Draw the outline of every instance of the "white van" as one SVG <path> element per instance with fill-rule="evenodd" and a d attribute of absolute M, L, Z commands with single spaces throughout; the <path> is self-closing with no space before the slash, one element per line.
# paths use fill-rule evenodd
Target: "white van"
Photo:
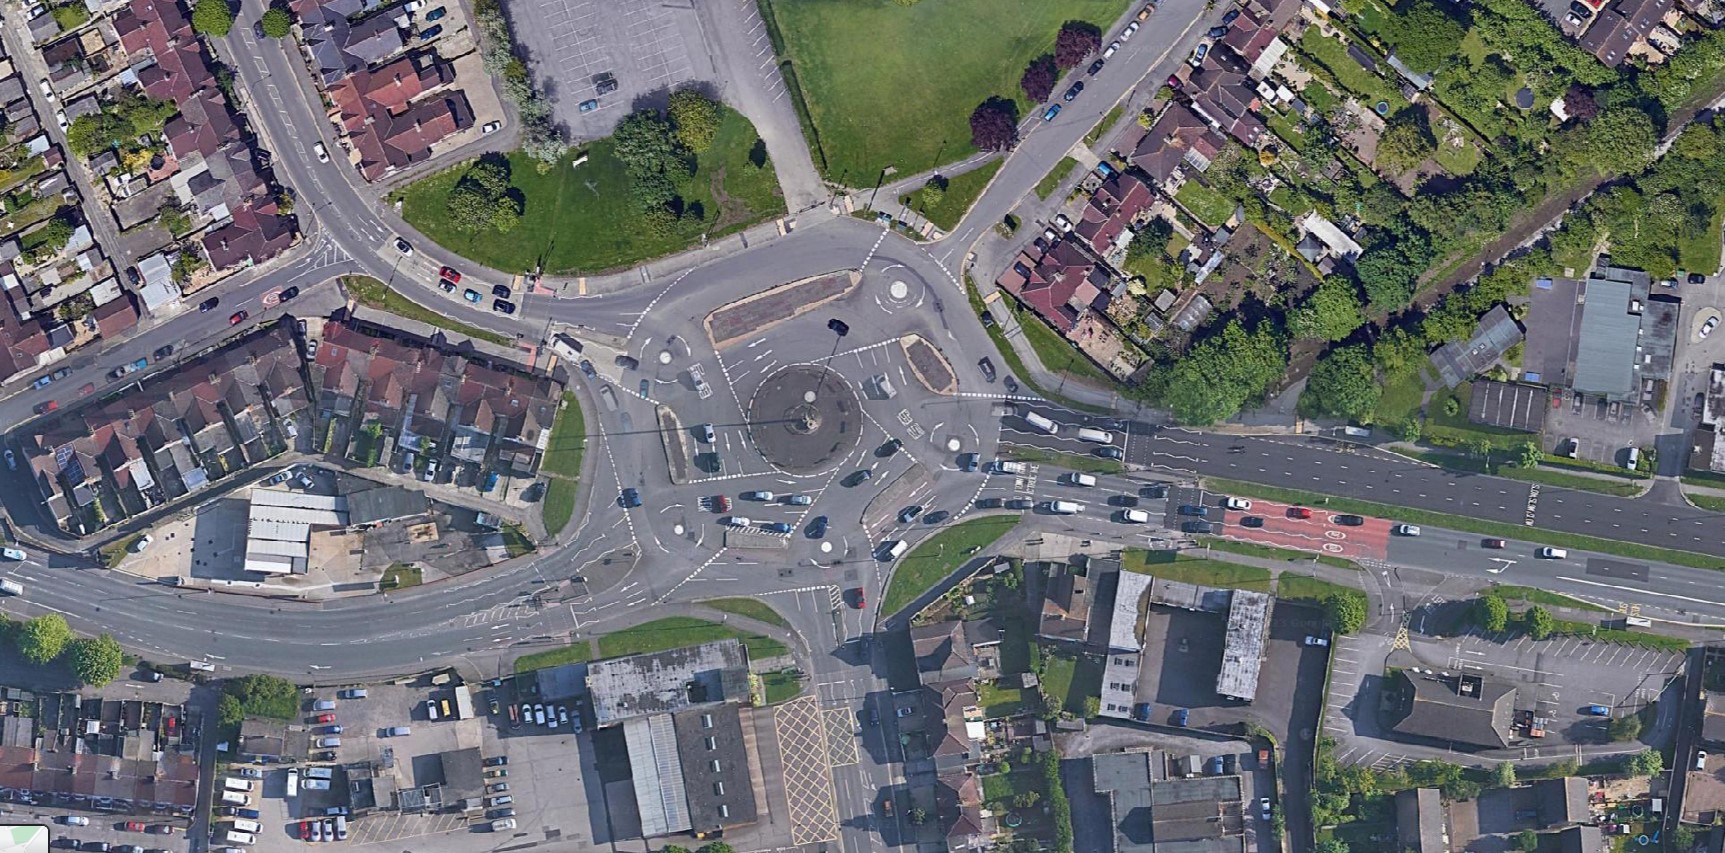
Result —
<path fill-rule="evenodd" d="M 1549 547 L 1542 547 L 1536 553 L 1536 557 L 1544 559 L 1563 559 L 1567 558 L 1567 551 L 1564 549 Z"/>
<path fill-rule="evenodd" d="M 255 834 L 261 831 L 261 827 L 259 823 L 255 821 L 244 819 L 236 819 L 232 822 L 234 830 Z"/>
<path fill-rule="evenodd" d="M 336 841 L 345 841 L 348 837 L 346 816 L 337 816 L 334 821 L 335 827 Z"/>
<path fill-rule="evenodd" d="M 253 782 L 248 780 L 229 777 L 224 779 L 224 788 L 232 791 L 249 792 L 253 790 Z"/>
<path fill-rule="evenodd" d="M 1125 523 L 1136 524 L 1143 524 L 1150 522 L 1150 517 L 1148 513 L 1142 510 L 1134 509 L 1127 509 L 1122 511 L 1121 516 L 1121 521 Z"/>
<path fill-rule="evenodd" d="M 330 790 L 331 784 L 329 780 L 317 779 L 306 779 L 301 782 L 302 787 L 307 790 L 317 790 L 319 791 Z"/>
<path fill-rule="evenodd" d="M 1113 435 L 1108 431 L 1088 427 L 1077 430 L 1077 436 L 1080 440 L 1090 442 L 1101 444 L 1111 444 L 1113 441 Z"/>
<path fill-rule="evenodd" d="M 236 831 L 228 831 L 225 835 L 225 841 L 230 844 L 249 846 L 255 844 L 256 840 L 255 834 Z"/>
<path fill-rule="evenodd" d="M 250 796 L 233 791 L 222 791 L 221 800 L 224 804 L 242 807 L 249 807 L 252 801 Z"/>
<path fill-rule="evenodd" d="M 1640 451 L 1638 447 L 1632 447 L 1628 449 L 1624 468 L 1632 471 L 1636 469 L 1641 457 Z"/>
<path fill-rule="evenodd" d="M 298 769 L 290 769 L 287 776 L 285 797 L 296 797 L 299 789 L 300 775 Z"/>
<path fill-rule="evenodd" d="M 902 556 L 909 550 L 909 544 L 901 540 L 892 540 L 894 541 L 883 542 L 880 547 L 881 553 L 889 560 L 896 559 Z"/>
<path fill-rule="evenodd" d="M 188 661 L 188 667 L 192 670 L 206 672 L 215 672 L 215 665 L 206 661 Z"/>
<path fill-rule="evenodd" d="M 1071 473 L 1065 476 L 1067 484 L 1082 487 L 1095 487 L 1098 481 L 1094 475 L 1083 473 Z"/>
<path fill-rule="evenodd" d="M 1058 434 L 1058 425 L 1050 419 L 1033 411 L 1026 411 L 1023 417 L 1028 424 L 1039 431 L 1048 434 Z"/>
<path fill-rule="evenodd" d="M 1046 507 L 1048 511 L 1057 514 L 1075 514 L 1081 511 L 1082 505 L 1075 502 L 1054 500 L 1047 503 Z"/>
<path fill-rule="evenodd" d="M 316 746 L 322 749 L 340 748 L 341 744 L 341 737 L 327 736 L 325 737 L 319 737 L 316 741 Z"/>
<path fill-rule="evenodd" d="M 305 776 L 309 778 L 318 779 L 333 779 L 333 768 L 325 766 L 309 767 L 305 771 Z"/>

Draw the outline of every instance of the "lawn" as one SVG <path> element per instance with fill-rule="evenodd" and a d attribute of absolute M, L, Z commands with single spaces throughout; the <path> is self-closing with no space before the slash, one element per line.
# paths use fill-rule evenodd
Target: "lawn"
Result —
<path fill-rule="evenodd" d="M 900 202 L 922 214 L 938 227 L 949 232 L 954 229 L 1004 163 L 1004 159 L 996 159 L 973 170 L 949 178 L 941 201 L 933 207 L 924 209 L 921 202 L 920 190 L 900 198 Z"/>
<path fill-rule="evenodd" d="M 537 549 L 521 524 L 505 522 L 500 530 L 507 556 L 512 559 L 532 552 Z"/>
<path fill-rule="evenodd" d="M 817 142 L 815 161 L 829 179 L 851 187 L 873 186 L 882 170 L 891 165 L 899 175 L 917 174 L 973 153 L 968 117 L 977 105 L 994 96 L 1018 99 L 1020 118 L 1041 107 L 1024 101 L 1018 80 L 1030 59 L 1050 51 L 1062 22 L 1083 19 L 1107 31 L 1125 8 L 1114 0 L 941 0 L 905 6 L 886 0 L 783 0 L 761 3 L 764 13 L 772 17 L 807 108 Z"/>
<path fill-rule="evenodd" d="M 1325 507 L 1328 511 L 1391 518 L 1404 522 L 1488 536 L 1522 540 L 1550 546 L 1596 551 L 1630 558 L 1666 562 L 1698 568 L 1725 570 L 1725 560 L 1710 555 L 1499 522 L 1321 494 L 1308 491 L 1220 478 L 1206 478 L 1206 488 L 1216 491 L 1289 503 Z"/>
<path fill-rule="evenodd" d="M 1567 608 L 1609 612 L 1607 608 L 1579 599 L 1535 587 L 1512 585 L 1493 585 L 1490 590 L 1506 600 Z"/>
<path fill-rule="evenodd" d="M 1587 491 L 1621 497 L 1633 497 L 1641 494 L 1643 488 L 1641 484 L 1620 478 L 1611 480 L 1565 473 L 1544 468 L 1514 468 L 1501 465 L 1496 471 L 1497 475 L 1512 479 L 1569 489 Z"/>
<path fill-rule="evenodd" d="M 796 675 L 794 670 L 777 670 L 766 673 L 761 676 L 766 703 L 770 705 L 793 699 L 802 694 L 803 688 L 802 679 Z"/>
<path fill-rule="evenodd" d="M 722 598 L 699 602 L 704 606 L 785 628 L 790 628 L 788 621 L 770 606 L 758 600 L 746 598 Z"/>
<path fill-rule="evenodd" d="M 380 584 L 381 590 L 391 590 L 407 588 L 420 585 L 423 581 L 423 573 L 422 568 L 408 564 L 398 562 L 392 564 L 384 571 Z"/>
<path fill-rule="evenodd" d="M 1123 104 L 1115 104 L 1104 116 L 1084 137 L 1084 144 L 1088 146 L 1094 144 L 1119 120 L 1124 108 Z"/>
<path fill-rule="evenodd" d="M 1336 38 L 1323 35 L 1318 27 L 1310 27 L 1299 43 L 1300 48 L 1330 72 L 1339 84 L 1359 96 L 1364 107 L 1372 110 L 1379 99 L 1389 103 L 1389 113 L 1393 114 L 1406 106 L 1408 102 L 1400 94 L 1396 86 L 1384 77 L 1367 69 L 1348 55 L 1348 49 Z"/>
<path fill-rule="evenodd" d="M 981 682 L 977 684 L 978 703 L 982 706 L 985 716 L 992 718 L 1006 717 L 1017 713 L 1024 708 L 1024 689 L 1016 687 L 999 687 L 993 682 Z"/>
<path fill-rule="evenodd" d="M 140 531 L 117 539 L 110 543 L 99 548 L 99 555 L 100 561 L 105 568 L 112 569 L 119 565 L 134 544 L 146 535 L 146 531 Z"/>
<path fill-rule="evenodd" d="M 580 641 L 573 644 L 517 657 L 514 666 L 514 672 L 518 674 L 571 663 L 578 663 L 592 660 L 592 651 L 588 641 Z"/>
<path fill-rule="evenodd" d="M 1424 433 L 1434 443 L 1465 448 L 1470 442 L 1482 440 L 1499 449 L 1516 448 L 1533 438 L 1528 433 L 1507 429 L 1474 424 L 1468 420 L 1472 387 L 1471 383 L 1464 383 L 1453 390 L 1440 388 L 1435 391 L 1425 407 L 1427 421 Z M 1459 407 L 1455 416 L 1445 413 L 1445 401 L 1454 397 Z"/>
<path fill-rule="evenodd" d="M 1063 651 L 1046 653 L 1044 668 L 1041 678 L 1041 689 L 1053 707 L 1080 717 L 1086 715 L 1086 698 L 1100 695 L 1101 680 L 1104 668 L 1100 659 L 1089 655 L 1074 656 Z"/>
<path fill-rule="evenodd" d="M 573 514 L 586 442 L 584 417 L 576 394 L 565 392 L 562 407 L 556 418 L 541 467 L 541 473 L 552 477 L 543 498 L 542 514 L 548 534 L 555 535 L 566 526 Z"/>
<path fill-rule="evenodd" d="M 1697 507 L 1714 512 L 1725 512 L 1725 498 L 1694 493 L 1685 493 L 1686 498 Z"/>
<path fill-rule="evenodd" d="M 1479 147 L 1470 139 L 1464 138 L 1460 147 L 1440 142 L 1434 157 L 1437 164 L 1452 175 L 1459 176 L 1470 175 L 1476 170 L 1483 159 L 1483 154 Z"/>
<path fill-rule="evenodd" d="M 1075 159 L 1069 156 L 1062 158 L 1054 168 L 1038 182 L 1034 189 L 1038 199 L 1046 200 L 1077 164 Z"/>
<path fill-rule="evenodd" d="M 1148 551 L 1141 549 L 1127 549 L 1122 554 L 1122 567 L 1126 570 L 1150 575 L 1171 581 L 1226 588 L 1234 588 L 1268 592 L 1271 587 L 1272 573 L 1267 569 L 1202 558 L 1186 558 L 1167 551 Z"/>
<path fill-rule="evenodd" d="M 1054 373 L 1065 373 L 1075 378 L 1108 388 L 1114 385 L 1113 377 L 1094 364 L 1071 343 L 1057 333 L 1038 316 L 1020 307 L 1014 302 L 1012 306 L 1025 338 L 1035 352 L 1045 368 Z"/>
<path fill-rule="evenodd" d="M 1710 275 L 1721 268 L 1721 242 L 1717 237 L 1721 232 L 1722 222 L 1725 218 L 1725 206 L 1721 206 L 1714 214 L 1707 229 L 1695 229 L 1676 238 L 1680 268 L 1689 271 L 1698 271 Z"/>
<path fill-rule="evenodd" d="M 1175 199 L 1201 222 L 1213 226 L 1219 226 L 1231 216 L 1237 204 L 1196 180 L 1187 180 L 1176 193 Z"/>
<path fill-rule="evenodd" d="M 343 287 L 351 298 L 368 307 L 392 313 L 408 319 L 424 323 L 461 335 L 505 346 L 513 346 L 513 340 L 499 333 L 469 325 L 450 318 L 408 298 L 376 279 L 366 276 L 344 276 L 341 280 Z"/>
<path fill-rule="evenodd" d="M 1015 527 L 1021 519 L 1018 515 L 975 518 L 946 528 L 927 539 L 899 560 L 892 570 L 888 586 L 879 608 L 882 614 L 891 615 L 906 607 L 959 568 L 976 552 L 991 545 Z"/>
<path fill-rule="evenodd" d="M 1284 599 L 1297 599 L 1320 603 L 1333 595 L 1340 595 L 1348 597 L 1357 597 L 1364 601 L 1366 597 L 1364 592 L 1356 588 L 1335 583 L 1311 576 L 1290 572 L 1284 572 L 1277 577 L 1277 597 Z"/>
<path fill-rule="evenodd" d="M 1102 474 L 1118 474 L 1125 472 L 1124 462 L 1094 456 L 1054 451 L 1014 444 L 1002 443 L 1000 451 L 1000 457 L 1012 460 L 1055 465 L 1068 470 Z"/>
<path fill-rule="evenodd" d="M 608 634 L 599 639 L 600 657 L 608 658 L 662 651 L 693 646 L 708 642 L 732 638 L 740 639 L 748 649 L 751 658 L 759 659 L 786 654 L 788 650 L 782 643 L 771 638 L 739 630 L 705 620 L 688 617 L 666 617 Z"/>
<path fill-rule="evenodd" d="M 1415 417 L 1424 397 L 1424 383 L 1421 376 L 1423 369 L 1404 371 L 1386 378 L 1379 402 L 1373 414 L 1373 424 L 1388 425 L 1403 423 Z"/>
<path fill-rule="evenodd" d="M 1315 554 L 1298 550 L 1230 539 L 1205 537 L 1201 541 L 1210 549 L 1266 559 L 1307 562 L 1315 560 L 1320 563 L 1340 568 L 1359 569 L 1358 565 L 1347 559 L 1328 554 Z"/>
<path fill-rule="evenodd" d="M 578 168 L 572 165 L 576 152 L 543 175 L 532 159 L 518 151 L 509 153 L 512 187 L 524 198 L 524 214 L 519 225 L 505 236 L 490 232 L 471 234 L 454 230 L 445 212 L 447 196 L 467 169 L 466 163 L 434 173 L 391 195 L 402 202 L 402 217 L 442 247 L 478 263 L 509 273 L 527 272 L 542 264 L 545 274 L 592 273 L 628 267 L 733 232 L 786 212 L 770 160 L 757 167 L 750 157 L 759 139 L 750 121 L 728 107 L 710 150 L 698 155 L 695 174 L 676 179 L 677 193 L 693 209 L 698 206 L 703 215 L 662 234 L 645 229 L 629 200 L 629 180 L 609 138 L 597 140 L 583 149 L 589 160 Z"/>

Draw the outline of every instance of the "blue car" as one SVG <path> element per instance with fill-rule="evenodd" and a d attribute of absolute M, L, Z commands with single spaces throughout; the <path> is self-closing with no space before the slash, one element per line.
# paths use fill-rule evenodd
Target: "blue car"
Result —
<path fill-rule="evenodd" d="M 1610 709 L 1603 705 L 1594 704 L 1586 707 L 1583 711 L 1588 715 L 1605 717 L 1610 715 Z"/>
<path fill-rule="evenodd" d="M 1175 726 L 1182 727 L 1186 727 L 1189 719 L 1189 710 L 1183 708 L 1175 711 L 1172 719 Z"/>
<path fill-rule="evenodd" d="M 434 22 L 443 18 L 447 12 L 446 8 L 441 6 L 424 15 L 427 22 Z"/>
<path fill-rule="evenodd" d="M 778 534 L 789 534 L 793 530 L 792 525 L 786 522 L 773 522 L 765 525 L 766 529 Z"/>
<path fill-rule="evenodd" d="M 623 488 L 619 501 L 622 506 L 626 508 L 635 508 L 642 506 L 642 501 L 638 491 L 633 488 Z"/>
<path fill-rule="evenodd" d="M 1043 115 L 1043 119 L 1046 121 L 1052 121 L 1060 112 L 1063 107 L 1059 104 L 1054 104 L 1047 109 Z"/>
<path fill-rule="evenodd" d="M 53 377 L 50 375 L 44 375 L 32 383 L 32 388 L 38 389 L 46 387 L 54 381 Z"/>
<path fill-rule="evenodd" d="M 592 111 L 598 108 L 599 103 L 597 99 L 589 99 L 580 103 L 578 107 L 579 112 L 583 113 Z"/>
<path fill-rule="evenodd" d="M 470 288 L 464 291 L 463 298 L 470 303 L 477 304 L 481 303 L 483 297 L 479 292 Z"/>
<path fill-rule="evenodd" d="M 441 25 L 435 25 L 421 31 L 420 30 L 419 37 L 422 40 L 430 40 L 440 35 L 442 31 Z"/>

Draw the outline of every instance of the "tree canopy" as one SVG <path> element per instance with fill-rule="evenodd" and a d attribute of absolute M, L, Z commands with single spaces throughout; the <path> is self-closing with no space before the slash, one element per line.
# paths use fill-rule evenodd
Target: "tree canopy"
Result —
<path fill-rule="evenodd" d="M 1057 81 L 1058 73 L 1055 60 L 1046 54 L 1031 61 L 1021 77 L 1020 83 L 1022 91 L 1032 101 L 1042 101 L 1049 98 Z"/>
<path fill-rule="evenodd" d="M 103 634 L 98 637 L 78 639 L 71 644 L 71 665 L 74 675 L 85 684 L 93 686 L 105 685 L 119 675 L 124 662 L 124 654 L 119 644 L 109 634 Z"/>
<path fill-rule="evenodd" d="M 490 230 L 506 234 L 519 223 L 523 210 L 521 195 L 510 185 L 510 168 L 507 160 L 501 156 L 487 155 L 474 162 L 446 197 L 446 211 L 450 221 L 458 230 L 474 233 Z"/>
<path fill-rule="evenodd" d="M 1502 597 L 1494 594 L 1487 594 L 1476 599 L 1473 606 L 1473 618 L 1483 630 L 1490 632 L 1504 631 L 1507 626 L 1509 613 L 1507 604 Z"/>
<path fill-rule="evenodd" d="M 279 39 L 287 37 L 291 32 L 293 20 L 291 15 L 286 9 L 279 7 L 272 7 L 260 18 L 260 26 L 264 35 L 269 38 Z"/>
<path fill-rule="evenodd" d="M 1456 54 L 1466 33 L 1463 24 L 1432 0 L 1403 0 L 1388 19 L 1387 37 L 1395 46 L 1395 53 L 1398 58 L 1416 72 L 1434 72 L 1448 59 Z"/>
<path fill-rule="evenodd" d="M 668 112 L 677 140 L 689 151 L 698 154 L 708 150 L 716 137 L 723 115 L 720 104 L 692 89 L 683 89 L 672 94 L 669 99 Z"/>
<path fill-rule="evenodd" d="M 1301 411 L 1311 416 L 1329 416 L 1367 423 L 1381 396 L 1382 387 L 1377 378 L 1377 370 L 1366 344 L 1333 349 L 1320 358 L 1312 372 L 1299 404 Z"/>
<path fill-rule="evenodd" d="M 1091 54 L 1097 51 L 1101 45 L 1101 31 L 1093 24 L 1078 19 L 1064 23 L 1057 37 L 1054 57 L 1056 65 L 1061 69 L 1070 69 L 1080 64 Z"/>
<path fill-rule="evenodd" d="M 1428 116 L 1424 106 L 1414 105 L 1399 111 L 1387 120 L 1385 129 L 1379 138 L 1375 162 L 1379 167 L 1393 171 L 1405 171 L 1416 167 L 1434 152 L 1437 143 L 1430 129 Z"/>
<path fill-rule="evenodd" d="M 193 9 L 191 19 L 192 26 L 197 33 L 217 38 L 225 37 L 231 30 L 234 19 L 233 14 L 226 0 L 198 0 Z"/>
<path fill-rule="evenodd" d="M 973 146 L 984 151 L 1002 151 L 1011 148 L 1017 141 L 1017 109 L 1015 104 L 1007 99 L 994 97 L 980 104 L 973 112 L 970 119 Z"/>
<path fill-rule="evenodd" d="M 50 613 L 35 617 L 25 622 L 18 632 L 16 639 L 19 652 L 27 661 L 38 665 L 47 664 L 60 656 L 73 639 L 73 635 L 64 618 L 57 614 Z"/>
<path fill-rule="evenodd" d="M 1192 425 L 1212 424 L 1234 416 L 1248 402 L 1262 397 L 1287 366 L 1284 347 L 1272 330 L 1264 325 L 1249 333 L 1238 319 L 1231 321 L 1218 333 L 1194 345 L 1189 352 L 1158 375 L 1152 390 L 1182 423 Z"/>
<path fill-rule="evenodd" d="M 1331 342 L 1345 339 L 1365 322 L 1358 290 L 1353 283 L 1339 276 L 1329 276 L 1318 285 L 1290 315 L 1290 330 L 1296 337 Z"/>
<path fill-rule="evenodd" d="M 1333 630 L 1339 634 L 1354 634 L 1365 626 L 1367 615 L 1367 603 L 1364 595 L 1356 593 L 1349 594 L 1337 592 L 1329 595 L 1324 599 L 1324 607 Z"/>

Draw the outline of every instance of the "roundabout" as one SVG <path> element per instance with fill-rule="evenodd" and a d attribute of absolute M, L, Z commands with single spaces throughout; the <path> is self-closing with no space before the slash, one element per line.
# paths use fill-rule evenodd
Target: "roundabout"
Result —
<path fill-rule="evenodd" d="M 784 472 L 797 475 L 811 475 L 825 469 L 861 440 L 860 403 L 852 387 L 835 371 L 819 364 L 789 365 L 764 378 L 749 401 L 746 416 L 751 442 L 767 461 Z"/>

